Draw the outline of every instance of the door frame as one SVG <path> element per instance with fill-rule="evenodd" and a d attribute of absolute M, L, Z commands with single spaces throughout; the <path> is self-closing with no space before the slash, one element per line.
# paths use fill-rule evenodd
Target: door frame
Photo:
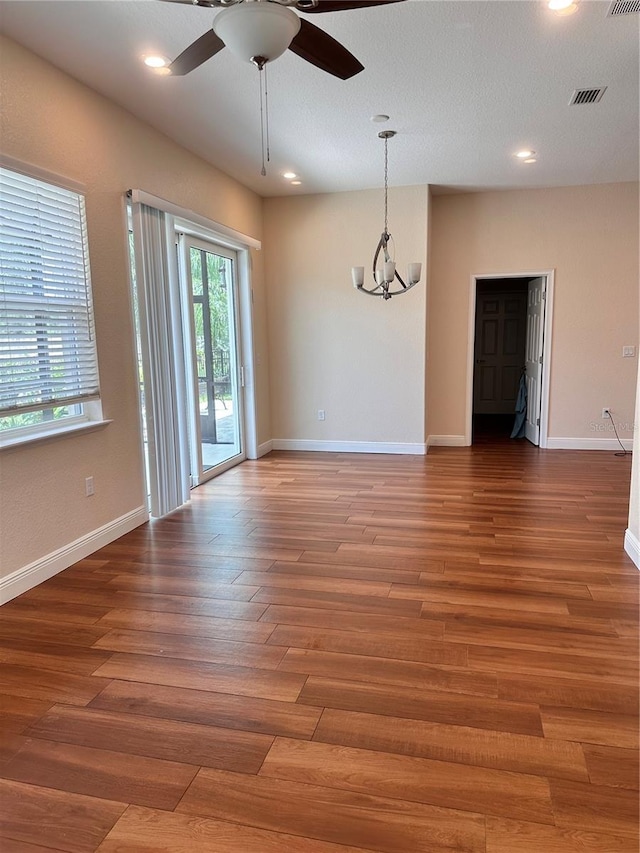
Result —
<path fill-rule="evenodd" d="M 244 451 L 247 459 L 258 459 L 257 405 L 255 379 L 256 358 L 255 353 L 253 306 L 253 293 L 251 281 L 251 250 L 254 246 L 216 230 L 207 228 L 191 219 L 176 216 L 174 220 L 175 232 L 232 250 L 236 253 L 237 261 L 236 278 L 238 295 L 237 318 L 240 334 L 240 345 L 238 351 L 238 357 L 243 369 L 243 382 L 238 389 L 243 395 L 244 433 Z M 231 464 L 223 463 L 217 468 L 217 474 L 238 463 Z"/>
<path fill-rule="evenodd" d="M 191 480 L 192 488 L 202 484 L 246 459 L 246 426 L 243 376 L 244 372 L 243 355 L 243 333 L 240 315 L 240 302 L 238 264 L 238 251 L 229 247 L 181 231 L 176 232 L 178 239 L 181 292 L 183 312 L 183 342 L 188 405 L 191 415 L 188 419 L 188 426 L 191 464 L 192 469 Z M 203 469 L 201 423 L 198 411 L 198 380 L 196 367 L 194 314 L 191 269 L 189 259 L 191 248 L 226 258 L 232 262 L 232 275 L 230 286 L 232 297 L 232 312 L 235 349 L 233 388 L 235 392 L 234 402 L 240 452 L 208 469 Z M 194 375 L 188 375 L 189 365 Z"/>
<path fill-rule="evenodd" d="M 465 433 L 465 446 L 470 446 L 472 442 L 474 365 L 477 282 L 489 279 L 524 278 L 533 278 L 542 277 L 546 278 L 546 293 L 545 316 L 543 334 L 543 365 L 541 385 L 541 400 L 539 448 L 548 448 L 548 426 L 550 379 L 555 273 L 555 269 L 543 270 L 473 274 L 470 281 L 468 328 Z"/>

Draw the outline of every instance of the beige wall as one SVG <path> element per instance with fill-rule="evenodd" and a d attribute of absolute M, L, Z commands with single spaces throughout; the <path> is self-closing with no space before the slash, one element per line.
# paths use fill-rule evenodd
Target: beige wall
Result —
<path fill-rule="evenodd" d="M 396 258 L 402 275 L 409 261 L 423 262 L 423 281 L 408 293 L 386 301 L 359 293 L 351 286 L 351 266 L 364 265 L 368 273 L 383 224 L 383 192 L 377 190 L 265 200 L 265 256 L 269 325 L 272 421 L 273 439 L 293 440 L 382 442 L 424 444 L 425 274 L 428 198 L 428 187 L 391 188 L 389 195 L 389 227 L 396 240 Z M 317 421 L 316 410 L 326 410 L 326 421 Z"/>
<path fill-rule="evenodd" d="M 637 359 L 621 358 L 623 345 L 638 345 L 638 184 L 629 183 L 534 190 L 477 193 L 434 197 L 432 208 L 428 391 L 429 432 L 433 435 L 463 435 L 465 431 L 470 280 L 474 274 L 556 270 L 549 413 L 549 438 L 613 439 L 613 432 L 600 432 L 602 406 L 611 406 L 618 423 L 633 425 Z M 621 434 L 630 439 L 631 428 Z"/>
<path fill-rule="evenodd" d="M 143 497 L 136 376 L 129 294 L 127 246 L 123 214 L 123 193 L 129 188 L 140 188 L 260 239 L 262 219 L 262 202 L 256 195 L 107 100 L 11 41 L 1 40 L 2 109 L 0 143 L 5 154 L 75 180 L 86 186 L 87 213 L 104 415 L 114 421 L 103 430 L 2 452 L 0 459 L 2 483 L 0 497 L 2 577 L 37 560 L 142 505 Z M 253 252 L 257 351 L 260 362 L 256 376 L 259 420 L 259 442 L 270 438 L 265 300 L 260 253 Z M 84 498 L 84 477 L 94 475 L 96 494 L 91 499 Z"/>

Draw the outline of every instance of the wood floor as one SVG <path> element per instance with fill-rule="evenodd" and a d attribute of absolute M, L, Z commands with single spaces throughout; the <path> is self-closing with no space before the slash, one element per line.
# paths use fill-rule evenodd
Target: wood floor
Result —
<path fill-rule="evenodd" d="M 192 503 L 165 519 L 140 528 L 3 607 L 1 623 L 0 849 L 5 853 L 153 851 L 159 853 L 637 853 L 638 749 L 638 571 L 622 550 L 629 490 L 629 459 L 602 452 L 540 451 L 525 442 L 484 442 L 470 448 L 434 448 L 426 457 L 275 453 L 227 472 L 192 494 Z"/>

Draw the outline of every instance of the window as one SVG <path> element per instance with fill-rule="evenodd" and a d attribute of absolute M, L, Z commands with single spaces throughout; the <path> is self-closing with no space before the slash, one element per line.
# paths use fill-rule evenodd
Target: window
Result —
<path fill-rule="evenodd" d="M 15 435 L 45 434 L 100 418 L 99 406 L 91 403 L 100 397 L 89 270 L 84 198 L 80 193 L 0 166 L 0 441 Z"/>

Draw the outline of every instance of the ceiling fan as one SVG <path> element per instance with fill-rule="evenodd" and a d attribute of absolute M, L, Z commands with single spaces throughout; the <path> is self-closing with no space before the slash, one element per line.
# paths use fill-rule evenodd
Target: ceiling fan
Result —
<path fill-rule="evenodd" d="M 364 67 L 344 46 L 317 26 L 299 17 L 292 9 L 306 13 L 322 13 L 382 6 L 404 0 L 165 0 L 206 7 L 223 7 L 213 22 L 213 27 L 184 50 L 169 66 L 170 73 L 177 76 L 186 75 L 226 47 L 241 59 L 251 62 L 261 70 L 267 62 L 272 61 L 289 49 L 302 58 L 324 71 L 345 80 L 359 73 Z"/>

